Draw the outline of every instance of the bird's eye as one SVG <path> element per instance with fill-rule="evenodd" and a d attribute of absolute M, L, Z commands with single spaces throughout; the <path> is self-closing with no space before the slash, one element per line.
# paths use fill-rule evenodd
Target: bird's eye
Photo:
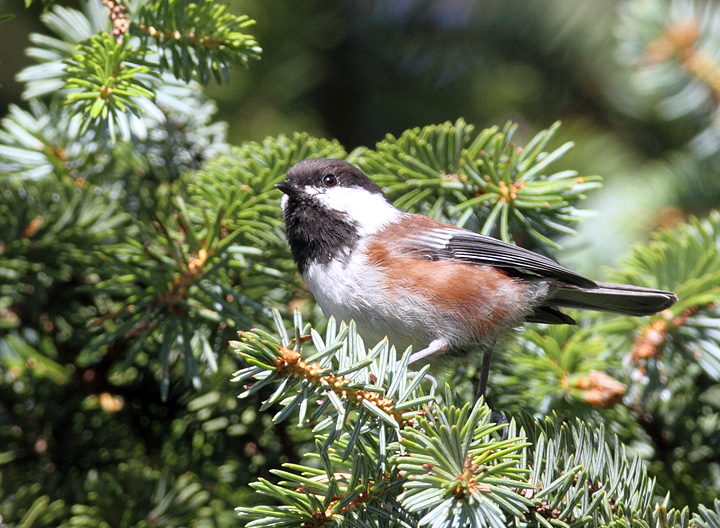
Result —
<path fill-rule="evenodd" d="M 324 185 L 328 187 L 331 187 L 336 185 L 337 183 L 337 179 L 335 175 L 333 174 L 328 174 L 324 176 L 323 181 Z"/>

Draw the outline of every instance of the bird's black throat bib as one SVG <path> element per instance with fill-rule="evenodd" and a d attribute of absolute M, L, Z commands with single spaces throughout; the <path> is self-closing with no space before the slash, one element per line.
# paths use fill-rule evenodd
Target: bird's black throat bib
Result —
<path fill-rule="evenodd" d="M 344 254 L 349 254 L 357 245 L 359 238 L 358 230 L 354 223 L 342 212 L 331 210 L 319 204 L 312 196 L 301 195 L 288 197 L 288 203 L 284 213 L 286 228 L 286 237 L 290 247 L 292 255 L 300 273 L 304 274 L 308 266 L 314 263 L 326 264 Z"/>

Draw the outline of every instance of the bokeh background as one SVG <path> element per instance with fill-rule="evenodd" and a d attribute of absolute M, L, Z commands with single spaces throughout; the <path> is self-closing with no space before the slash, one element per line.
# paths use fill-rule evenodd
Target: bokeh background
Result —
<path fill-rule="evenodd" d="M 617 267 L 634 243 L 647 242 L 656 229 L 672 228 L 693 216 L 704 218 L 720 204 L 720 5 L 716 2 L 636 0 L 232 0 L 231 12 L 248 15 L 258 23 L 249 30 L 263 49 L 262 59 L 232 70 L 228 84 L 203 88 L 217 106 L 214 120 L 225 123 L 230 146 L 301 131 L 320 138 L 337 139 L 348 152 L 410 129 L 462 118 L 478 130 L 512 121 L 519 125 L 514 141 L 520 146 L 557 121 L 562 122 L 547 152 L 571 140 L 576 145 L 552 166 L 555 172 L 570 168 L 581 175 L 601 175 L 604 185 L 579 206 L 595 212 L 577 227 L 580 234 L 559 240 L 564 249 L 552 256 L 581 273 L 600 278 L 605 267 Z M 0 446 L 0 528 L 56 526 L 71 527 L 238 526 L 233 507 L 259 502 L 247 484 L 283 462 L 299 462 L 311 443 L 311 434 L 288 425 L 272 426 L 270 415 L 258 413 L 259 400 L 237 402 L 238 387 L 228 381 L 240 362 L 226 353 L 229 328 L 213 333 L 219 366 L 216 372 L 205 372 L 200 390 L 184 381 L 180 359 L 173 366 L 169 400 L 163 401 L 159 388 L 159 338 L 125 367 L 120 353 L 107 361 L 100 354 L 58 359 L 46 339 L 79 335 L 85 350 L 91 302 L 80 293 L 84 278 L 67 273 L 71 280 L 48 278 L 48 291 L 68 296 L 46 299 L 38 318 L 24 328 L 4 311 L 0 336 L 27 346 L 16 355 L 1 347 L 0 436 L 10 447 Z M 677 371 L 692 374 L 676 381 L 671 397 L 651 402 L 661 418 L 634 438 L 635 410 L 618 405 L 611 413 L 622 425 L 612 431 L 635 440 L 629 449 L 643 456 L 661 481 L 660 493 L 671 489 L 676 506 L 695 505 L 720 496 L 720 385 L 693 364 L 682 363 Z M 31 32 L 53 34 L 40 22 L 45 8 L 38 0 L 27 9 L 21 0 L 0 0 L 0 14 L 14 13 L 16 18 L 0 24 L 0 118 L 14 105 L 27 108 L 16 74 L 35 62 L 25 54 Z M 164 205 L 170 178 L 155 166 L 143 173 L 119 164 L 111 165 L 121 177 L 152 189 L 151 206 Z M 76 326 L 58 327 L 65 301 L 85 317 Z M 80 8 L 82 3 L 62 0 L 56 4 Z M 700 465 L 704 472 L 701 484 L 693 480 Z M 190 176 L 187 180 L 201 188 L 204 181 Z M 706 421 L 688 418 L 690 408 Z M 29 294 L 22 301 L 27 305 L 36 302 Z M 599 421 L 610 414 L 592 414 Z"/>

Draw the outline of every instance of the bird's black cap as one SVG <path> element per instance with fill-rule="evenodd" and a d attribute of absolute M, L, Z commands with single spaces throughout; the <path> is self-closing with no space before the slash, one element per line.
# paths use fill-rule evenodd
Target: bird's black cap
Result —
<path fill-rule="evenodd" d="M 338 187 L 349 187 L 362 188 L 372 193 L 382 194 L 381 188 L 364 174 L 360 169 L 349 163 L 342 160 L 319 158 L 304 160 L 296 164 L 288 171 L 286 181 L 275 186 L 287 194 L 296 194 L 301 189 L 307 186 L 322 188 L 324 178 L 331 175 L 336 178 Z"/>

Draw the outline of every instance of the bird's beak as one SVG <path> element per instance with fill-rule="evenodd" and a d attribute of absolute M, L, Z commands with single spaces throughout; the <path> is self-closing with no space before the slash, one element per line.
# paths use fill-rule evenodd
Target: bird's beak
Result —
<path fill-rule="evenodd" d="M 291 196 L 299 194 L 303 191 L 294 184 L 287 181 L 278 183 L 274 186 L 287 195 Z"/>

